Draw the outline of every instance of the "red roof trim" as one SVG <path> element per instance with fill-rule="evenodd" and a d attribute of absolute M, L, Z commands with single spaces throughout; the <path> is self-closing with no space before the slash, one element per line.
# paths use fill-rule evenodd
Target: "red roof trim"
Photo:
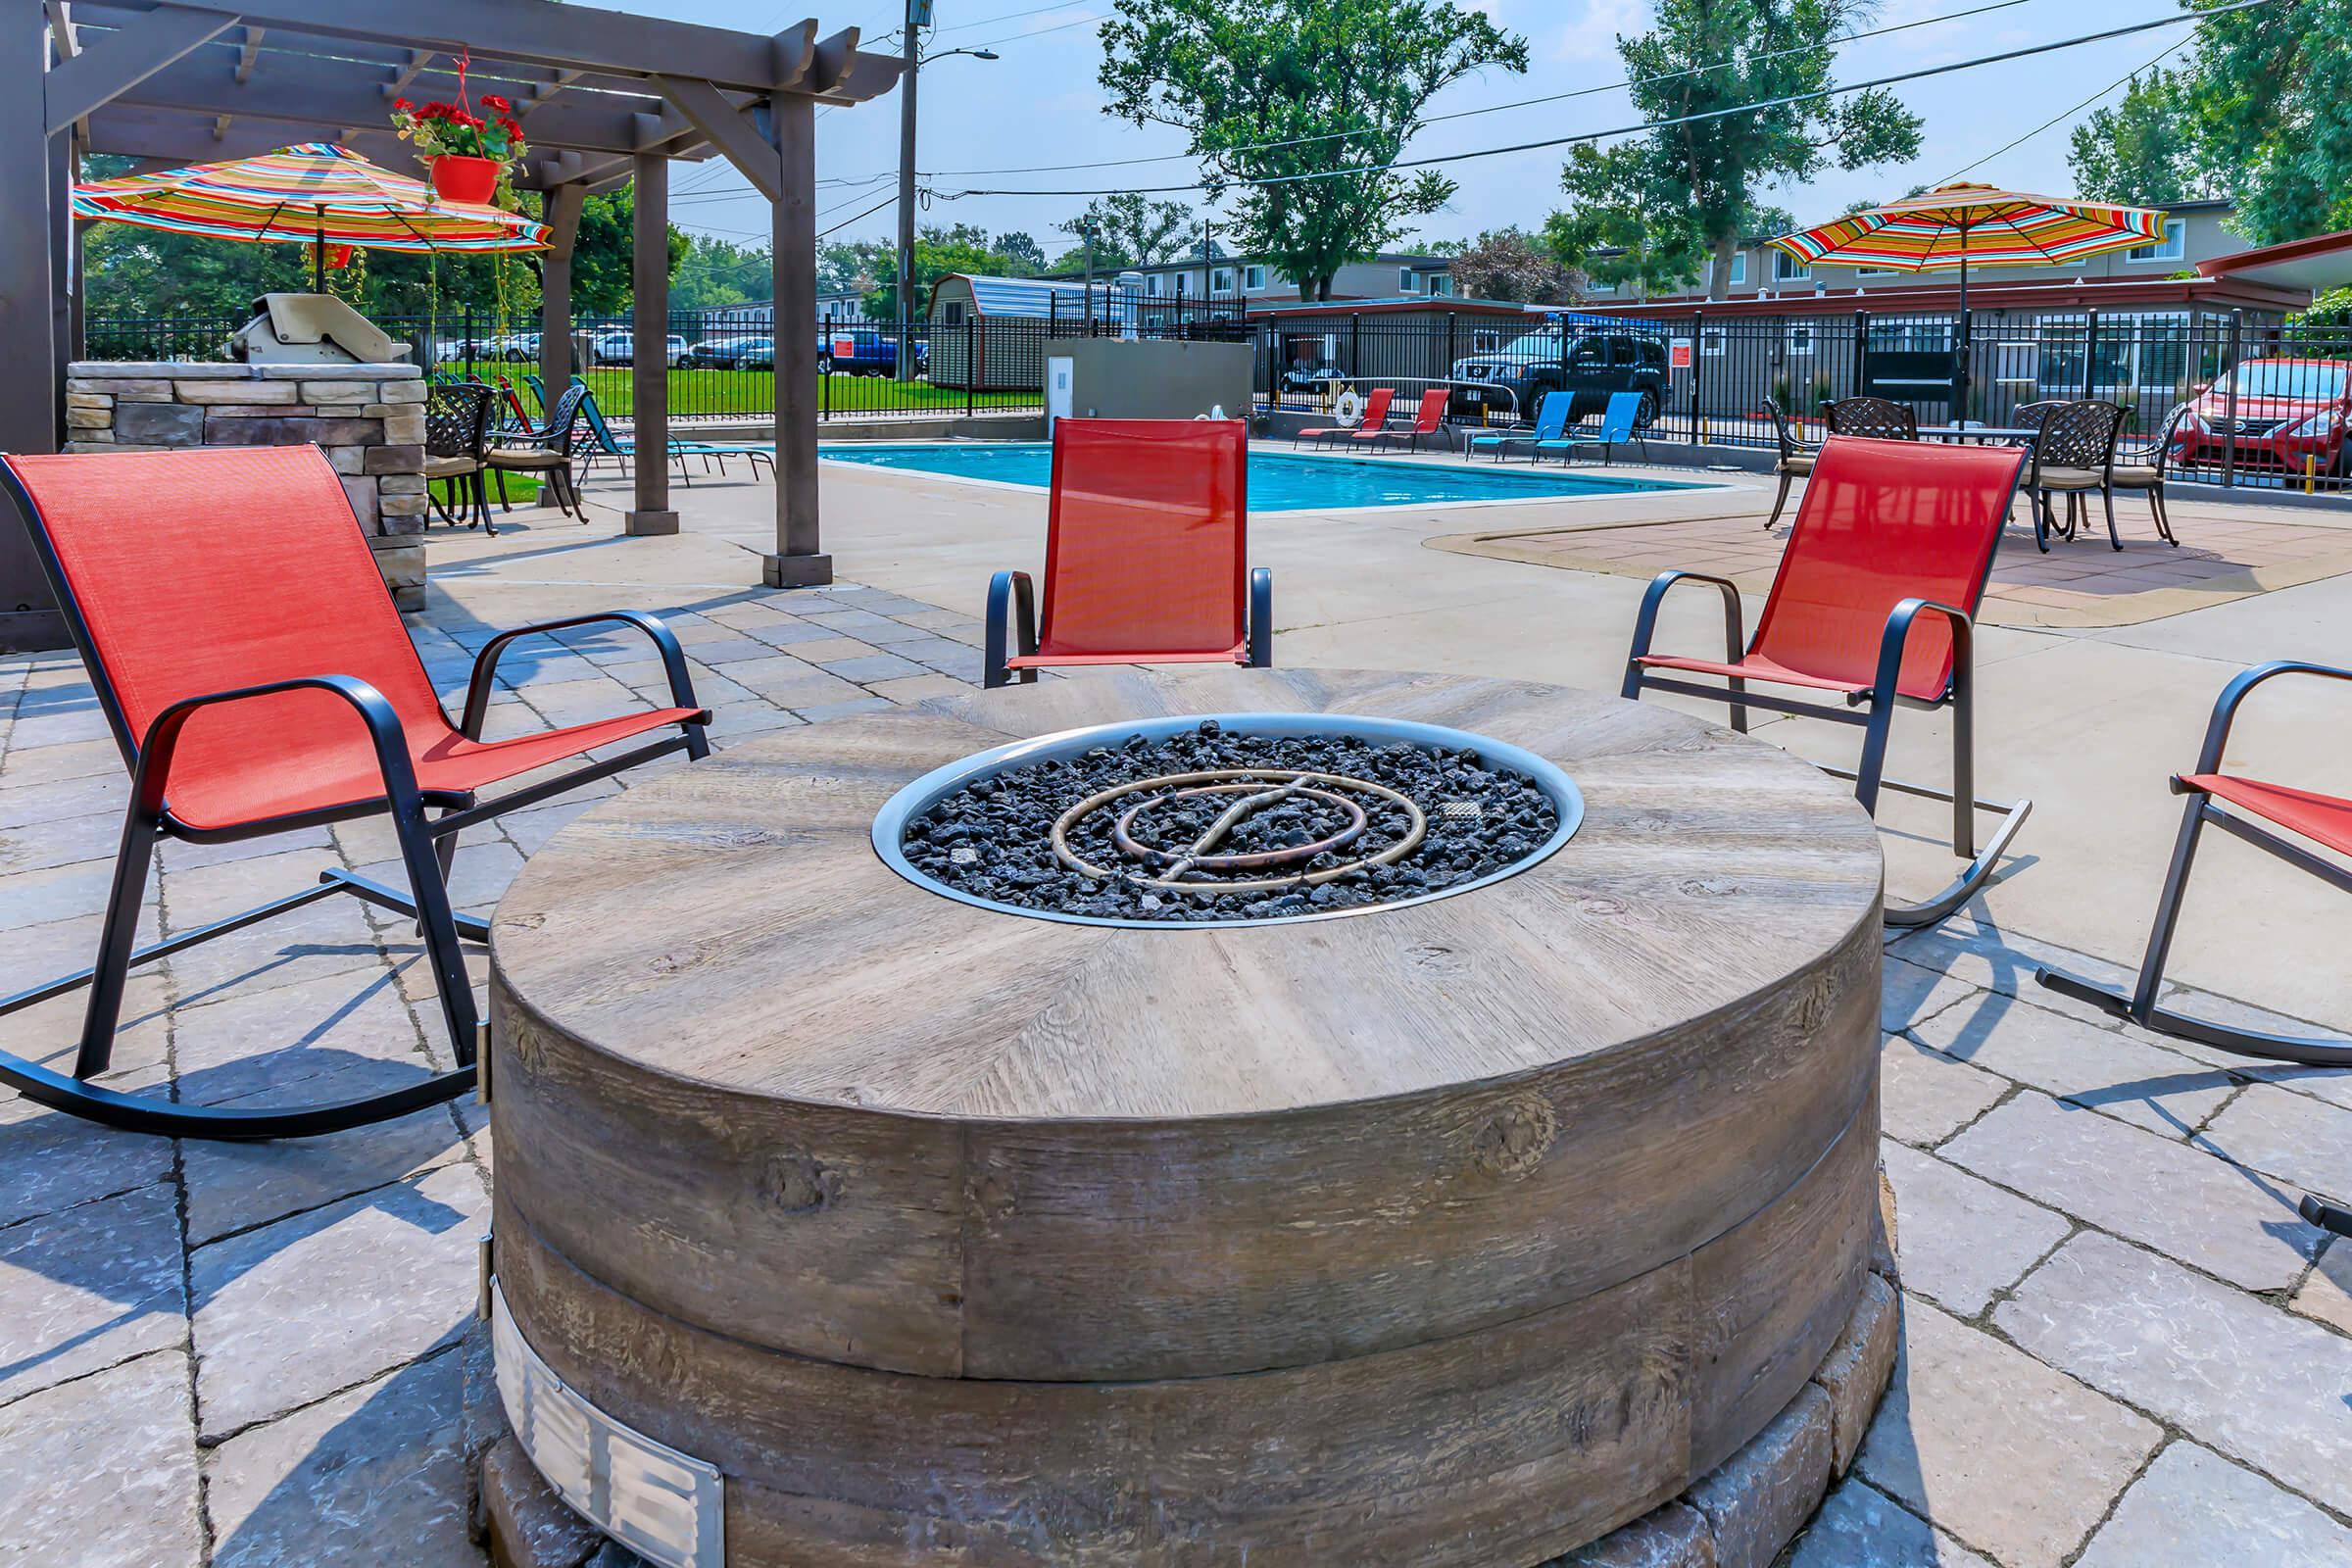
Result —
<path fill-rule="evenodd" d="M 2173 278 L 2093 283 L 1975 285 L 1970 290 L 1971 310 L 2084 308 L 2131 304 L 2201 304 L 2281 311 L 2299 310 L 2308 303 L 2308 291 L 2260 284 L 2241 279 Z M 1926 288 L 1891 288 L 1767 297 L 1745 296 L 1712 302 L 1696 298 L 1676 301 L 1619 304 L 1597 301 L 1578 309 L 1587 312 L 1638 318 L 1677 318 L 1702 310 L 1711 317 L 1849 315 L 1857 311 L 1911 313 L 1958 309 L 1957 286 Z"/>
<path fill-rule="evenodd" d="M 2247 250 L 2196 263 L 2196 270 L 2207 278 L 2219 278 L 2246 269 L 2301 260 L 2352 248 L 2352 230 L 2344 230 Z"/>
<path fill-rule="evenodd" d="M 1273 318 L 1294 317 L 1378 315 L 1411 312 L 1434 312 L 1540 318 L 1542 312 L 1502 302 L 1442 296 L 1427 300 L 1357 303 L 1344 300 L 1255 307 L 1248 311 L 1250 318 Z M 1554 308 L 1564 313 L 1589 312 L 1592 307 L 1563 306 Z"/>

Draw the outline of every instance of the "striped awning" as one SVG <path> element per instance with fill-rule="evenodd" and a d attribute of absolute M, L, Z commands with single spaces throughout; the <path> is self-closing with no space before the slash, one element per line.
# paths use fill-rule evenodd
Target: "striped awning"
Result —
<path fill-rule="evenodd" d="M 546 249 L 545 225 L 519 214 L 485 205 L 441 201 L 425 182 L 392 172 L 340 146 L 310 142 L 251 158 L 75 184 L 72 205 L 76 218 L 116 220 L 172 231 L 251 242 L 318 243 L 398 251 L 486 253 Z"/>
<path fill-rule="evenodd" d="M 2049 198 L 1972 183 L 1955 183 L 1910 198 L 1850 214 L 1769 242 L 1807 265 L 1831 264 L 1912 271 L 1975 265 L 2060 265 L 2117 249 L 2159 243 L 2165 238 L 2165 214 L 2159 210 Z"/>

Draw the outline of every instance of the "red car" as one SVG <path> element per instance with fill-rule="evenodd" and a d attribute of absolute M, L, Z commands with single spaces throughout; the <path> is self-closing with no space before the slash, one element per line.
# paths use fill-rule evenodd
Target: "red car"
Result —
<path fill-rule="evenodd" d="M 2352 361 L 2278 358 L 2246 361 L 2235 369 L 2235 462 L 2241 466 L 2276 468 L 2299 475 L 2310 458 L 2318 473 L 2344 476 L 2347 416 L 2352 415 Z M 2175 438 L 2176 463 L 2218 466 L 2229 449 L 2230 382 L 2218 382 L 2195 398 Z"/>

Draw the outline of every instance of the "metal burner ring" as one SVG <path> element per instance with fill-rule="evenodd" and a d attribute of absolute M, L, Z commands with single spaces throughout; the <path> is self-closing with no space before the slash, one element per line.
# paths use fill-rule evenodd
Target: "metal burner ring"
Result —
<path fill-rule="evenodd" d="M 1119 815 L 1111 834 L 1119 849 L 1133 858 L 1179 867 L 1169 875 L 1179 875 L 1183 867 L 1223 872 L 1308 862 L 1320 854 L 1348 847 L 1367 829 L 1370 820 L 1360 805 L 1343 795 L 1295 781 L 1280 791 L 1282 798 L 1311 797 L 1338 806 L 1351 820 L 1338 832 L 1302 845 L 1256 852 L 1218 855 L 1207 852 L 1209 845 L 1245 819 L 1224 815 L 1186 852 L 1180 853 L 1146 844 L 1134 838 L 1132 824 L 1140 814 L 1155 806 L 1210 795 L 1240 795 L 1234 810 L 1260 804 L 1260 797 L 1273 794 L 1247 783 L 1200 786 L 1139 803 Z"/>
<path fill-rule="evenodd" d="M 1301 789 L 1324 784 L 1370 793 L 1400 807 L 1409 816 L 1410 828 L 1396 844 L 1342 865 L 1271 878 L 1213 882 L 1184 882 L 1173 879 L 1187 868 L 1180 860 L 1177 871 L 1169 877 L 1149 877 L 1137 872 L 1124 873 L 1129 881 L 1157 890 L 1200 896 L 1287 890 L 1314 886 L 1402 859 L 1420 846 L 1427 829 L 1426 813 L 1408 796 L 1376 782 L 1306 770 L 1259 767 L 1244 769 L 1221 769 L 1163 776 L 1117 785 L 1079 802 L 1055 820 L 1050 837 L 1054 855 L 1068 868 L 1101 880 L 1118 879 L 1122 872 L 1086 860 L 1069 845 L 1068 830 L 1085 815 L 1137 792 L 1192 785 L 1219 785 L 1238 781 L 1249 787 L 1280 779 Z M 1131 810 L 1120 818 L 1121 827 L 1135 813 Z"/>

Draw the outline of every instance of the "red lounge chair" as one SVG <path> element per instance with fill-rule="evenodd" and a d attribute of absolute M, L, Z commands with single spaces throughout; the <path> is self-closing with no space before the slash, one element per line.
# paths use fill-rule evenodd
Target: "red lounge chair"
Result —
<path fill-rule="evenodd" d="M 1889 925 L 1918 926 L 1943 919 L 1984 886 L 2032 808 L 1974 799 L 1972 624 L 2026 455 L 2018 449 L 1945 447 L 1833 435 L 1820 450 L 1753 641 L 1742 650 L 1739 592 L 1728 578 L 1669 570 L 1652 581 L 1639 613 L 1622 695 L 1635 700 L 1647 688 L 1729 702 L 1735 729 L 1745 730 L 1748 706 L 1863 727 L 1865 738 L 1858 769 L 1824 769 L 1855 781 L 1857 800 L 1874 814 L 1881 788 L 1954 803 L 1952 848 L 1972 863 L 1950 887 L 1923 905 L 1885 910 Z M 1888 733 L 1896 708 L 1933 709 L 1953 708 L 1954 779 L 1951 791 L 1882 779 Z M 1658 611 L 1669 589 L 1684 579 L 1715 585 L 1725 604 L 1727 654 L 1723 662 L 1651 654 Z M 1838 694 L 1840 708 L 1753 693 L 1746 686 L 1757 681 Z M 2001 813 L 2005 821 L 1980 856 L 1975 849 L 1974 808 Z M 1723 689 L 1662 675 L 1658 671 L 1724 677 Z"/>
<path fill-rule="evenodd" d="M 478 1024 L 459 939 L 487 940 L 487 922 L 453 913 L 445 881 L 459 831 L 669 752 L 706 756 L 708 712 L 697 707 L 679 644 L 656 618 L 629 611 L 572 618 L 497 635 L 477 655 L 462 724 L 451 725 L 380 577 L 338 479 L 317 447 L 251 448 L 5 459 L 0 466 L 132 775 L 131 793 L 94 967 L 0 1000 L 2 1015 L 87 986 L 90 996 L 72 1075 L 0 1053 L 0 1079 L 37 1102 L 126 1130 L 204 1138 L 254 1139 L 313 1135 L 387 1119 L 466 1092 L 474 1082 Z M 458 1067 L 360 1099 L 265 1109 L 218 1107 L 117 1092 L 88 1082 L 107 1070 L 129 968 L 340 892 L 418 920 Z M 330 866 L 316 885 L 133 952 L 143 885 L 159 836 L 204 843 L 245 839 L 380 813 L 390 814 L 414 896 Z M 610 619 L 636 626 L 658 647 L 674 705 L 500 742 L 480 739 L 497 661 L 516 637 Z M 675 734 L 477 805 L 477 789 L 650 731 Z"/>
<path fill-rule="evenodd" d="M 1383 429 L 1394 398 L 1394 389 L 1381 387 L 1373 390 L 1367 397 L 1360 422 L 1353 426 L 1340 425 L 1302 428 L 1294 435 L 1294 445 L 1304 439 L 1360 438 Z"/>
<path fill-rule="evenodd" d="M 1450 395 L 1448 387 L 1437 387 L 1425 391 L 1420 401 L 1413 423 L 1402 431 L 1367 428 L 1354 433 L 1354 440 L 1392 440 L 1400 436 L 1408 441 L 1408 450 L 1416 450 L 1420 437 L 1439 433 Z"/>
<path fill-rule="evenodd" d="M 1266 568 L 1248 568 L 1246 543 L 1247 426 L 1240 421 L 1062 418 L 1055 420 L 1042 633 L 1034 612 L 1031 580 L 1024 571 L 1000 571 L 990 581 L 983 683 L 992 689 L 1049 666 L 1187 662 L 1271 666 L 1271 574 Z M 1008 612 L 1017 612 L 1017 655 L 1006 655 Z"/>
<path fill-rule="evenodd" d="M 2309 675 L 2352 682 L 2352 670 L 2297 662 L 2276 662 L 2245 670 L 2230 682 L 2216 703 L 2194 771 L 2171 779 L 2173 792 L 2188 797 L 2136 984 L 2130 998 L 2076 977 L 2044 969 L 2036 974 L 2040 984 L 2156 1032 L 2248 1056 L 2320 1066 L 2352 1066 L 2352 1040 L 2274 1035 L 2202 1021 L 2157 1005 L 2182 899 L 2204 826 L 2214 825 L 2346 892 L 2352 892 L 2352 872 L 2255 823 L 2264 821 L 2339 855 L 2352 855 L 2352 800 L 2223 772 L 2225 753 L 2237 709 L 2256 686 L 2282 675 Z M 2345 1211 L 2327 1205 L 2343 1223 L 2305 1210 L 2306 1217 L 2343 1233 L 2352 1223 Z"/>

